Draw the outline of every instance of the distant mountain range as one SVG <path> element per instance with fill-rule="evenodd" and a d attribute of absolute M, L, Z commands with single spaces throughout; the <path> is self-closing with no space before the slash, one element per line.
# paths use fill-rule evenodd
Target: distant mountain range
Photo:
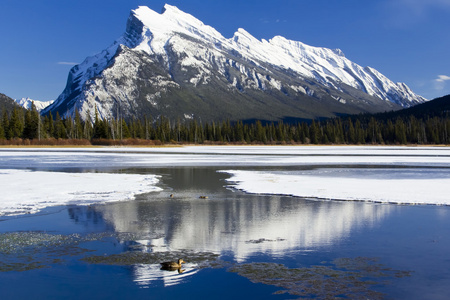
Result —
<path fill-rule="evenodd" d="M 48 106 L 54 102 L 53 100 L 51 101 L 41 101 L 35 100 L 28 98 L 23 98 L 19 100 L 15 100 L 16 103 L 26 109 L 31 109 L 32 105 L 33 104 L 34 104 L 37 111 L 41 111 Z"/>
<path fill-rule="evenodd" d="M 125 33 L 110 46 L 96 55 L 89 57 L 82 63 L 72 68 L 69 74 L 66 88 L 53 104 L 44 109 L 42 113 L 57 112 L 63 116 L 73 115 L 77 110 L 84 119 L 94 118 L 96 110 L 100 118 L 121 117 L 129 119 L 135 117 L 151 116 L 155 119 L 162 115 L 174 120 L 188 120 L 194 118 L 201 121 L 264 119 L 274 121 L 287 118 L 304 119 L 323 118 L 364 112 L 368 113 L 396 110 L 425 102 L 424 98 L 414 93 L 404 83 L 394 83 L 373 68 L 360 66 L 346 58 L 341 50 L 314 47 L 278 36 L 270 40 L 258 40 L 243 29 L 239 29 L 232 38 L 225 38 L 213 28 L 173 6 L 166 5 L 161 15 L 146 7 L 140 7 L 132 11 L 128 20 Z"/>
<path fill-rule="evenodd" d="M 19 100 L 17 100 L 0 93 L 0 113 L 3 113 L 3 110 L 6 110 L 8 112 L 12 111 L 15 107 L 21 107 L 27 109 L 31 109 L 32 105 L 33 102 L 35 106 L 37 111 L 41 111 L 46 107 L 52 103 L 54 102 L 52 101 L 44 101 L 46 102 L 41 101 L 33 100 L 29 98 L 23 98 Z"/>

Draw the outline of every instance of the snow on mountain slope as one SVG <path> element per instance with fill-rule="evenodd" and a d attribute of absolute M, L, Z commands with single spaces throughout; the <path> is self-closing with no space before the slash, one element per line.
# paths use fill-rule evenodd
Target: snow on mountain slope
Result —
<path fill-rule="evenodd" d="M 44 113 L 54 110 L 69 116 L 79 109 L 82 116 L 93 115 L 96 108 L 102 117 L 112 116 L 119 106 L 123 111 L 127 107 L 136 111 L 138 107 L 149 106 L 143 110 L 151 111 L 174 105 L 163 101 L 178 89 L 188 90 L 195 99 L 196 95 L 193 89 L 198 86 L 216 85 L 218 90 L 223 90 L 220 85 L 225 83 L 230 93 L 252 90 L 261 91 L 277 90 L 281 94 L 267 93 L 263 96 L 272 97 L 275 101 L 285 94 L 294 99 L 293 92 L 306 97 L 314 97 L 322 101 L 337 100 L 340 104 L 350 106 L 357 112 L 372 111 L 381 111 L 397 107 L 407 107 L 426 101 L 423 97 L 416 95 L 404 83 L 395 83 L 371 67 L 364 68 L 346 58 L 341 50 L 314 47 L 278 36 L 268 40 L 258 40 L 243 29 L 238 29 L 233 37 L 227 39 L 212 27 L 204 24 L 199 20 L 173 6 L 165 5 L 161 14 L 143 6 L 132 11 L 128 20 L 126 32 L 109 47 L 98 54 L 88 58 L 81 64 L 71 70 L 66 88 L 54 104 L 45 109 Z M 202 94 L 200 98 L 210 98 L 215 96 Z M 380 99 L 387 103 L 377 102 L 374 98 Z M 190 114 L 195 111 L 183 111 Z M 301 106 L 300 111 L 306 108 Z"/>
<path fill-rule="evenodd" d="M 291 68 L 302 76 L 314 78 L 323 83 L 330 86 L 335 86 L 328 78 L 344 83 L 386 100 L 397 102 L 398 98 L 391 96 L 404 94 L 407 101 L 413 104 L 425 101 L 422 97 L 414 95 L 404 84 L 400 83 L 395 84 L 383 75 L 372 68 L 363 68 L 347 59 L 339 48 L 334 50 L 309 46 L 300 42 L 288 40 L 279 35 L 268 41 L 264 40 L 260 41 L 240 27 L 231 39 L 226 39 L 212 27 L 204 25 L 202 22 L 172 6 L 166 4 L 164 14 L 158 14 L 146 7 L 140 7 L 134 11 L 135 15 L 144 25 L 145 30 L 144 35 L 152 38 L 143 40 L 136 48 L 141 49 L 150 54 L 164 54 L 164 47 L 173 35 L 173 32 L 184 33 L 209 42 L 223 49 L 238 51 L 245 56 L 248 60 L 266 62 L 285 69 Z M 394 93 L 399 90 L 400 94 Z M 404 106 L 408 106 L 406 102 Z"/>

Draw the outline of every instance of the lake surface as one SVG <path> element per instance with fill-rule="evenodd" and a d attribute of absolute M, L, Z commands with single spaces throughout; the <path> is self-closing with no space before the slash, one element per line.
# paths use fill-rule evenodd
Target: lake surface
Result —
<path fill-rule="evenodd" d="M 350 164 L 346 161 L 311 163 L 317 156 L 303 155 L 301 163 L 284 163 L 285 159 L 264 153 L 222 155 L 208 151 L 199 163 L 197 153 L 184 154 L 176 153 L 157 164 L 153 156 L 165 155 L 164 150 L 148 154 L 147 159 L 125 158 L 133 150 L 125 154 L 109 153 L 107 159 L 96 152 L 80 157 L 78 152 L 52 153 L 33 152 L 3 153 L 2 168 L 53 172 L 126 174 L 157 175 L 160 190 L 137 195 L 134 200 L 84 205 L 51 206 L 35 214 L 3 217 L 0 222 L 0 282 L 2 299 L 36 298 L 41 299 L 78 299 L 82 298 L 109 299 L 163 299 L 179 297 L 190 299 L 276 299 L 345 297 L 351 299 L 447 299 L 450 278 L 450 205 L 403 205 L 370 201 L 339 201 L 284 195 L 249 193 L 233 188 L 237 183 L 229 180 L 233 175 L 221 171 L 231 170 L 302 176 L 317 176 L 327 182 L 339 178 L 362 178 L 386 180 L 402 180 L 417 177 L 447 180 L 450 176 L 447 154 L 439 154 L 445 160 L 424 163 L 420 161 L 388 163 L 370 160 L 371 163 Z M 186 262 L 181 272 L 160 270 L 159 262 L 183 258 Z M 287 151 L 286 160 L 295 155 Z M 435 194 L 431 190 L 428 197 L 433 198 Z"/>

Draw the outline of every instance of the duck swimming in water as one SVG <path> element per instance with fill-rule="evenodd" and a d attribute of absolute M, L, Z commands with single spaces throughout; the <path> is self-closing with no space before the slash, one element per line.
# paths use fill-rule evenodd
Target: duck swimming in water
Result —
<path fill-rule="evenodd" d="M 176 270 L 181 268 L 182 267 L 182 263 L 184 263 L 186 262 L 182 259 L 178 259 L 178 262 L 172 261 L 159 263 L 161 264 L 161 269 L 168 270 Z"/>

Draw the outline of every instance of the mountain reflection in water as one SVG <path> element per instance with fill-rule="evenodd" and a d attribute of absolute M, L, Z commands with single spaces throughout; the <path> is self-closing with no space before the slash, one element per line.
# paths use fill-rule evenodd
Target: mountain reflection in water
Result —
<path fill-rule="evenodd" d="M 134 201 L 114 203 L 96 207 L 96 212 L 102 215 L 103 221 L 117 233 L 131 233 L 136 237 L 134 250 L 152 253 L 181 251 L 210 252 L 231 257 L 238 263 L 245 262 L 254 255 L 263 254 L 278 257 L 304 251 L 313 251 L 319 247 L 330 246 L 343 240 L 356 230 L 377 224 L 390 213 L 394 206 L 373 203 L 328 201 L 316 201 L 284 196 L 251 195 L 226 189 L 225 174 L 216 172 L 215 168 L 173 168 L 150 172 L 161 174 L 165 191 L 145 195 Z M 156 280 L 163 280 L 164 284 L 175 284 L 184 278 L 196 273 L 195 266 L 189 265 L 189 257 L 182 257 L 191 268 L 181 274 L 161 271 L 157 265 L 133 265 L 134 279 L 139 285 L 145 286 Z M 200 195 L 207 195 L 208 199 L 200 199 Z M 123 241 L 128 247 L 131 241 Z"/>
<path fill-rule="evenodd" d="M 235 198 L 213 198 L 205 199 L 187 198 L 145 202 L 129 202 L 118 205 L 109 205 L 102 208 L 105 220 L 112 225 L 117 232 L 131 232 L 147 238 L 136 241 L 148 248 L 148 251 L 173 251 L 182 250 L 209 251 L 220 254 L 225 253 L 233 256 L 240 263 L 256 253 L 266 253 L 271 255 L 280 256 L 291 250 L 307 250 L 339 242 L 361 226 L 372 226 L 388 214 L 392 206 L 350 202 L 317 202 L 287 197 L 239 195 L 237 192 Z"/>

